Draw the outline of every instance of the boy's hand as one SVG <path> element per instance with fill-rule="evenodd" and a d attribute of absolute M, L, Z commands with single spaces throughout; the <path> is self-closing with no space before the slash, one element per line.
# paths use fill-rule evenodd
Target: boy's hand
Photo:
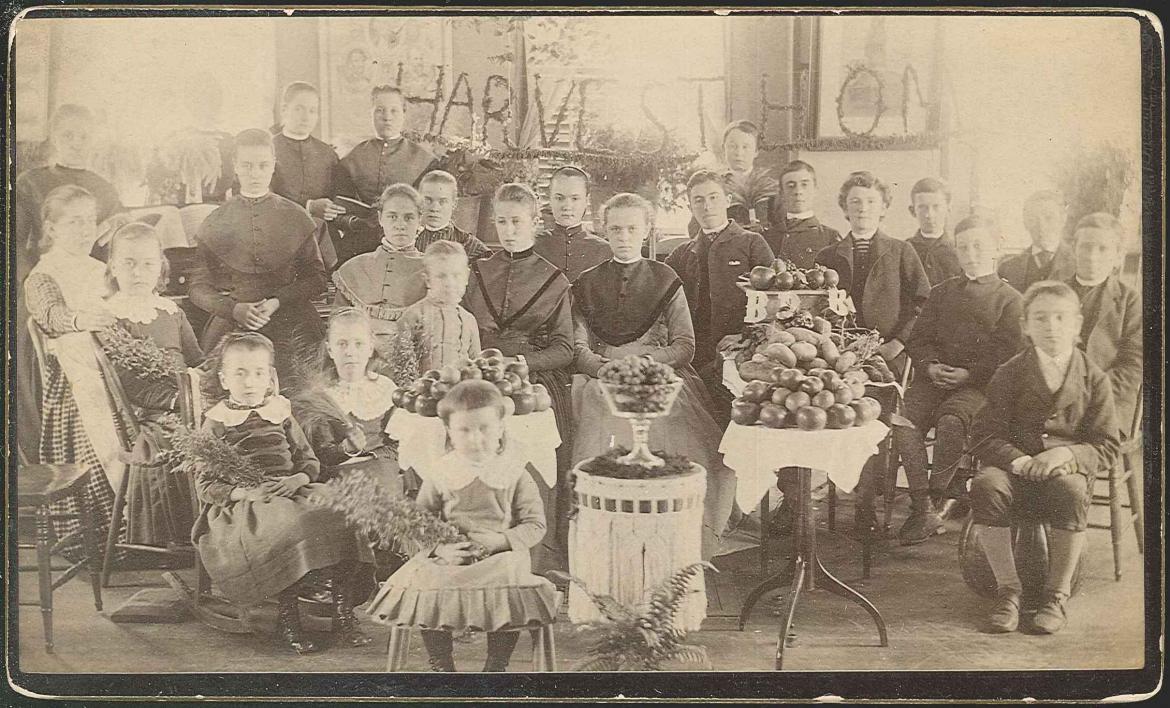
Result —
<path fill-rule="evenodd" d="M 446 565 L 464 565 L 469 559 L 472 553 L 467 549 L 471 546 L 470 542 L 461 542 L 450 544 L 442 544 L 435 548 L 433 555 Z"/>
<path fill-rule="evenodd" d="M 309 476 L 303 473 L 297 473 L 266 482 L 261 486 L 273 495 L 288 498 L 294 496 L 299 489 L 309 483 Z"/>
<path fill-rule="evenodd" d="M 117 320 L 111 313 L 104 309 L 97 309 L 93 310 L 81 310 L 76 313 L 75 324 L 78 330 L 87 331 L 94 331 L 110 327 L 116 324 Z"/>
<path fill-rule="evenodd" d="M 1057 447 L 1045 451 L 1034 456 L 1021 471 L 1021 477 L 1033 481 L 1042 481 L 1063 474 L 1072 469 L 1074 458 L 1068 447 Z"/>
<path fill-rule="evenodd" d="M 478 531 L 476 532 L 468 532 L 467 535 L 470 541 L 478 543 L 483 546 L 491 553 L 495 553 L 508 550 L 510 549 L 510 545 L 504 533 L 484 531 Z"/>
<path fill-rule="evenodd" d="M 281 304 L 278 298 L 268 298 L 258 304 L 258 308 L 261 313 L 266 319 L 265 324 L 267 324 L 267 320 L 278 310 Z"/>
<path fill-rule="evenodd" d="M 932 383 L 942 388 L 946 388 L 946 382 L 943 375 L 943 371 L 945 367 L 941 362 L 934 362 L 927 367 L 927 375 L 931 382 Z"/>
<path fill-rule="evenodd" d="M 347 454 L 356 455 L 364 449 L 367 443 L 367 439 L 363 431 L 360 427 L 354 426 L 348 433 L 343 443 L 343 449 Z"/>
<path fill-rule="evenodd" d="M 268 322 L 269 318 L 260 308 L 260 303 L 238 303 L 233 308 L 233 319 L 246 329 L 255 331 L 265 326 Z"/>
<path fill-rule="evenodd" d="M 328 221 L 332 221 L 338 216 L 344 214 L 346 211 L 344 207 L 337 204 L 328 198 L 317 199 L 309 200 L 308 209 L 312 216 Z"/>
<path fill-rule="evenodd" d="M 943 364 L 938 364 L 941 368 L 939 373 L 940 381 L 944 388 L 952 389 L 960 387 L 965 384 L 970 377 L 970 370 L 960 367 L 954 367 Z"/>

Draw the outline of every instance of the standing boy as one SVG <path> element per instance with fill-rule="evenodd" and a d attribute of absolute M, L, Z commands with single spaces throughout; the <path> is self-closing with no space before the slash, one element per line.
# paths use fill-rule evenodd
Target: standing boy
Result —
<path fill-rule="evenodd" d="M 961 496 L 961 486 L 951 484 L 973 420 L 985 401 L 982 391 L 999 365 L 1019 352 L 1023 345 L 1021 328 L 1022 297 L 995 273 L 1000 236 L 994 224 L 984 217 L 972 216 L 962 220 L 954 230 L 957 254 L 963 273 L 934 287 L 906 344 L 918 375 L 905 394 L 905 415 L 914 426 L 894 426 L 894 442 L 905 468 L 911 496 L 911 512 L 898 534 L 903 545 L 919 544 L 943 529 L 941 515 L 935 511 L 945 499 Z M 933 472 L 929 478 L 925 434 L 933 426 L 937 432 L 933 453 Z"/>
<path fill-rule="evenodd" d="M 1040 191 L 1028 196 L 1023 207 L 1023 218 L 1025 227 L 1031 237 L 1032 245 L 1023 252 L 1004 259 L 999 265 L 998 274 L 1021 293 L 1025 292 L 1030 285 L 1041 280 L 1066 281 L 1075 274 L 1075 260 L 1070 248 L 1061 242 L 1067 216 L 1064 198 L 1056 191 Z"/>
<path fill-rule="evenodd" d="M 554 221 L 552 228 L 537 235 L 534 248 L 535 252 L 561 270 L 569 281 L 573 282 L 585 271 L 610 259 L 612 252 L 607 241 L 589 232 L 582 223 L 589 204 L 590 177 L 583 169 L 572 165 L 563 165 L 554 170 L 549 183 L 549 204 Z"/>
<path fill-rule="evenodd" d="M 458 228 L 452 221 L 457 199 L 458 185 L 455 177 L 444 170 L 432 170 L 422 177 L 419 184 L 420 205 L 422 210 L 422 229 L 416 239 L 416 249 L 424 253 L 431 244 L 441 240 L 458 243 L 462 246 L 468 259 L 473 260 L 490 256 L 492 252 L 490 248 L 475 236 Z"/>
<path fill-rule="evenodd" d="M 817 180 L 814 168 L 806 162 L 795 159 L 784 167 L 780 176 L 780 201 L 785 213 L 782 219 L 778 216 L 772 218 L 770 227 L 765 231 L 765 238 L 777 257 L 792 261 L 799 268 L 808 269 L 813 267 L 816 255 L 823 249 L 839 241 L 842 237 L 838 231 L 821 223 L 813 211 L 817 190 Z"/>
<path fill-rule="evenodd" d="M 1119 451 L 1118 425 L 1109 378 L 1075 345 L 1083 324 L 1077 294 L 1065 283 L 1042 281 L 1031 286 L 1024 296 L 1024 329 L 1033 344 L 997 369 L 986 389 L 987 404 L 978 414 L 973 433 L 976 455 L 984 466 L 974 479 L 971 492 L 975 536 L 986 555 L 997 585 L 996 600 L 986 619 L 988 632 L 1011 632 L 1018 628 L 1022 587 L 1013 553 L 1011 525 L 1021 516 L 1050 525 L 1048 567 L 1043 602 L 1031 620 L 1032 630 L 1049 635 L 1064 627 L 1072 579 L 1084 545 L 1091 483 L 1099 471 L 1111 467 Z"/>
<path fill-rule="evenodd" d="M 918 231 L 907 241 L 913 246 L 919 257 L 932 287 L 964 273 L 955 250 L 954 238 L 946 230 L 951 198 L 950 188 L 943 181 L 935 178 L 924 178 L 915 183 L 911 191 L 911 203 L 909 210 L 918 222 Z"/>

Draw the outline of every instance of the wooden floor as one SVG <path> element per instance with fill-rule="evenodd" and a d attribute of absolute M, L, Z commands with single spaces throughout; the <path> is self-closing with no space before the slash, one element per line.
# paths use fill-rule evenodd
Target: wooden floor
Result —
<path fill-rule="evenodd" d="M 848 537 L 826 531 L 821 513 L 819 541 L 826 567 L 869 597 L 884 615 L 889 629 L 889 647 L 878 648 L 875 626 L 860 608 L 825 592 L 804 593 L 796 618 L 796 643 L 785 653 L 785 669 L 828 671 L 881 670 L 1016 670 L 1137 668 L 1143 660 L 1142 564 L 1131 535 L 1125 537 L 1124 578 L 1114 582 L 1108 533 L 1090 530 L 1088 572 L 1079 594 L 1070 601 L 1070 621 L 1065 630 L 1054 636 L 980 634 L 978 627 L 986 603 L 963 584 L 956 562 L 957 524 L 946 534 L 917 547 L 888 546 L 877 555 L 872 579 L 861 581 L 859 549 Z M 268 636 L 224 635 L 192 620 L 177 624 L 117 624 L 104 617 L 144 586 L 165 587 L 158 570 L 116 573 L 114 587 L 105 591 L 106 613 L 95 613 L 85 576 L 70 582 L 55 594 L 56 654 L 46 654 L 42 641 L 40 611 L 35 607 L 20 607 L 18 638 L 20 669 L 26 672 L 379 672 L 384 669 L 387 629 L 363 620 L 376 642 L 362 649 L 335 649 L 303 658 L 288 654 Z M 759 578 L 759 551 L 751 549 L 718 559 L 708 619 L 690 641 L 707 646 L 713 671 L 771 671 L 778 619 L 768 598 L 760 603 L 745 632 L 737 632 L 735 619 L 742 597 Z M 586 654 L 588 635 L 563 621 L 556 626 L 558 669 L 568 671 Z M 456 646 L 456 660 L 461 670 L 479 670 L 485 653 L 485 636 L 478 634 Z M 36 597 L 36 573 L 22 572 L 19 584 L 20 595 L 30 600 Z M 510 670 L 527 671 L 531 666 L 526 637 L 517 650 Z M 427 670 L 420 642 L 413 641 L 408 671 Z M 846 505 L 840 512 L 840 527 L 847 527 L 852 513 Z"/>

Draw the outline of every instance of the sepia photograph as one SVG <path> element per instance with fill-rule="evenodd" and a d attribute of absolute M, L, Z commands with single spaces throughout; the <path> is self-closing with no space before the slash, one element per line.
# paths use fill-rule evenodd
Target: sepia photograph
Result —
<path fill-rule="evenodd" d="M 1135 700 L 1157 693 L 1164 661 L 1163 457 L 1164 37 L 1156 15 L 1125 9 L 782 8 L 196 7 L 64 6 L 12 8 L 7 20 L 5 309 L 6 659 L 8 690 L 29 700 L 87 698 L 563 698 Z"/>

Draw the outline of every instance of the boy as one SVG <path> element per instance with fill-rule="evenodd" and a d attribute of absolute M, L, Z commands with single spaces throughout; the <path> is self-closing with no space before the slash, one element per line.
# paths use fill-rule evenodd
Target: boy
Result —
<path fill-rule="evenodd" d="M 942 517 L 936 510 L 944 499 L 961 496 L 951 485 L 959 459 L 965 447 L 971 422 L 984 403 L 983 389 L 999 365 L 1019 352 L 1023 345 L 1021 328 L 1022 296 L 994 273 L 1000 236 L 994 224 L 984 217 L 972 216 L 961 221 L 955 229 L 956 250 L 963 274 L 934 286 L 906 345 L 918 375 L 905 394 L 905 415 L 914 426 L 894 426 L 894 443 L 905 467 L 911 495 L 911 513 L 897 535 L 904 546 L 919 543 L 942 531 Z M 933 426 L 936 430 L 932 473 L 928 482 L 927 457 L 924 435 Z"/>
<path fill-rule="evenodd" d="M 1067 284 L 1044 280 L 1031 286 L 1024 296 L 1024 329 L 1032 345 L 997 369 L 986 389 L 987 404 L 978 414 L 974 428 L 975 452 L 983 466 L 973 481 L 971 496 L 976 538 L 986 555 L 997 585 L 997 598 L 987 617 L 988 632 L 1013 632 L 1018 626 L 1022 587 L 1013 555 L 1011 523 L 1021 515 L 1050 524 L 1048 571 L 1042 603 L 1030 622 L 1034 631 L 1049 634 L 1059 631 L 1066 622 L 1066 603 L 1071 590 L 1071 581 L 1083 548 L 1091 484 L 1099 470 L 1111 467 L 1119 451 L 1118 426 L 1109 379 L 1076 345 L 1082 322 L 1079 302 L 1074 291 Z"/>
<path fill-rule="evenodd" d="M 838 201 L 850 225 L 850 232 L 843 240 L 818 252 L 815 262 L 839 272 L 841 286 L 848 292 L 856 308 L 856 319 L 858 326 L 878 331 L 883 341 L 878 351 L 896 374 L 905 367 L 904 347 L 930 291 L 929 281 L 914 248 L 908 244 L 885 235 L 880 229 L 881 221 L 891 202 L 888 186 L 870 173 L 861 171 L 850 174 L 840 189 Z M 880 486 L 880 471 L 871 463 L 863 471 L 856 490 L 855 533 L 862 538 L 872 536 L 878 529 L 873 504 L 875 490 Z M 883 401 L 883 410 L 892 411 L 893 401 Z"/>
<path fill-rule="evenodd" d="M 723 177 L 711 170 L 699 170 L 689 178 L 687 188 L 690 209 L 701 230 L 698 236 L 673 251 L 666 261 L 682 279 L 692 317 L 696 340 L 695 368 L 700 371 L 716 362 L 716 346 L 723 337 L 742 332 L 747 303 L 746 295 L 736 284 L 737 278 L 750 272 L 754 266 L 770 265 L 774 258 L 773 253 L 761 234 L 746 230 L 735 221 L 728 218 L 729 199 Z M 717 388 L 722 388 L 719 375 L 708 372 L 709 383 L 715 383 Z"/>
<path fill-rule="evenodd" d="M 554 170 L 549 183 L 549 203 L 554 221 L 553 228 L 538 235 L 534 248 L 536 252 L 563 272 L 572 284 L 583 272 L 610 259 L 612 255 L 608 242 L 586 230 L 582 223 L 585 212 L 589 204 L 590 179 L 588 173 L 576 166 L 564 165 Z"/>
<path fill-rule="evenodd" d="M 784 166 L 780 176 L 780 201 L 785 211 L 784 219 L 774 218 L 764 235 L 777 257 L 789 260 L 802 269 L 812 268 L 817 254 L 823 249 L 839 241 L 842 237 L 838 231 L 821 223 L 814 213 L 814 205 L 817 187 L 815 168 L 803 161 L 795 160 Z"/>
<path fill-rule="evenodd" d="M 419 184 L 422 213 L 422 229 L 416 239 L 416 248 L 421 252 L 426 252 L 430 245 L 441 240 L 457 243 L 461 245 L 467 258 L 474 260 L 490 256 L 492 252 L 489 247 L 476 237 L 456 227 L 452 220 L 457 198 L 458 185 L 455 177 L 444 170 L 432 170 L 423 176 Z"/>
<path fill-rule="evenodd" d="M 1004 259 L 999 265 L 998 274 L 1021 293 L 1025 292 L 1032 283 L 1042 280 L 1066 281 L 1075 274 L 1075 263 L 1071 250 L 1062 241 L 1062 234 L 1067 216 L 1063 197 L 1056 191 L 1040 191 L 1032 194 L 1025 201 L 1023 208 L 1023 220 L 1032 242 L 1031 247 L 1023 252 Z"/>
<path fill-rule="evenodd" d="M 910 213 L 917 220 L 919 227 L 915 235 L 908 240 L 917 252 L 932 287 L 944 281 L 964 273 L 955 250 L 954 239 L 946 230 L 952 193 L 944 181 L 934 178 L 924 178 L 915 183 L 911 191 Z"/>
<path fill-rule="evenodd" d="M 1143 367 L 1142 312 L 1137 292 L 1119 280 L 1114 271 L 1118 264 L 1123 234 L 1121 225 L 1117 218 L 1107 213 L 1094 213 L 1083 217 L 1075 227 L 1073 247 L 1076 264 L 1076 274 L 1068 283 L 1078 295 L 1081 301 L 1083 321 L 1080 337 L 1080 346 L 1097 366 L 1106 372 L 1111 382 L 1118 420 L 1125 434 L 1129 432 L 1142 382 Z"/>
<path fill-rule="evenodd" d="M 258 331 L 276 344 L 276 367 L 282 378 L 292 374 L 294 336 L 310 346 L 324 339 L 324 325 L 311 301 L 326 291 L 325 269 L 315 238 L 315 224 L 304 208 L 269 191 L 276 160 L 272 135 L 266 130 L 248 129 L 236 136 L 234 166 L 240 192 L 207 216 L 197 233 L 198 255 L 191 270 L 189 295 L 193 304 L 210 314 L 199 344 L 208 352 L 229 332 L 241 330 Z"/>
<path fill-rule="evenodd" d="M 478 327 L 475 318 L 459 304 L 466 292 L 470 272 L 468 258 L 461 244 L 445 240 L 438 240 L 431 244 L 423 255 L 424 272 L 427 288 L 427 296 L 404 310 L 399 326 L 404 329 L 418 329 L 422 331 L 422 340 L 425 348 L 419 366 L 420 370 L 438 369 L 447 366 L 462 367 L 464 360 L 476 358 L 481 351 Z"/>
<path fill-rule="evenodd" d="M 406 114 L 406 100 L 400 89 L 387 85 L 378 85 L 371 90 L 371 116 L 376 137 L 361 142 L 340 160 L 342 175 L 341 193 L 372 205 L 388 186 L 395 184 L 416 185 L 423 174 L 438 167 L 436 157 L 425 148 L 403 136 Z M 338 262 L 343 263 L 354 255 L 370 252 L 376 248 L 381 238 L 381 231 L 373 224 L 364 224 L 350 228 L 336 244 Z"/>

